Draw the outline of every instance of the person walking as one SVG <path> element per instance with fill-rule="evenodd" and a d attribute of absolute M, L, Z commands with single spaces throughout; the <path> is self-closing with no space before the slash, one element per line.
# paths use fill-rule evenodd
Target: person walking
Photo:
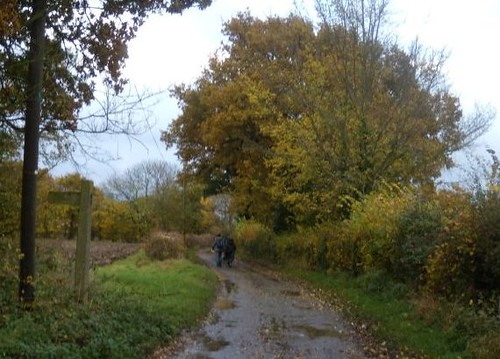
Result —
<path fill-rule="evenodd" d="M 234 240 L 230 237 L 225 238 L 224 255 L 223 260 L 227 261 L 228 268 L 229 267 L 231 267 L 235 257 L 236 247 Z"/>
<path fill-rule="evenodd" d="M 224 239 L 222 235 L 218 233 L 215 238 L 212 247 L 212 251 L 215 252 L 216 256 L 216 263 L 217 267 L 221 267 L 222 265 L 222 254 L 224 247 Z"/>

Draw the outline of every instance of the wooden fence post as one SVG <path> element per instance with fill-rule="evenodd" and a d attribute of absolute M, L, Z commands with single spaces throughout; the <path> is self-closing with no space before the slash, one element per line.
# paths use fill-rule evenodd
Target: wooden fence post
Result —
<path fill-rule="evenodd" d="M 88 298 L 89 279 L 90 255 L 91 223 L 92 201 L 93 181 L 81 180 L 81 192 L 49 192 L 49 202 L 54 203 L 71 205 L 79 207 L 79 214 L 78 233 L 76 246 L 75 263 L 75 277 L 74 286 L 80 302 L 86 302 Z"/>
<path fill-rule="evenodd" d="M 90 255 L 91 223 L 91 215 L 92 195 L 93 183 L 90 181 L 82 180 L 81 185 L 79 212 L 79 222 L 76 248 L 75 269 L 75 287 L 77 291 L 79 300 L 84 302 L 88 299 Z"/>

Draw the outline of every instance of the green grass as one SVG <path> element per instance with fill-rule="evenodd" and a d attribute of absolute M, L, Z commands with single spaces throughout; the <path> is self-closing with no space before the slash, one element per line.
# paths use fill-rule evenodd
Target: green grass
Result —
<path fill-rule="evenodd" d="M 217 276 L 206 267 L 184 260 L 151 262 L 140 252 L 135 255 L 106 267 L 98 268 L 94 273 L 89 303 L 85 305 L 76 305 L 72 291 L 61 281 L 61 270 L 56 273 L 45 272 L 40 274 L 37 299 L 31 313 L 21 310 L 12 296 L 4 294 L 0 299 L 0 358 L 143 358 L 160 346 L 165 345 L 184 328 L 191 326 L 206 314 L 214 297 L 217 284 Z M 0 283 L 0 290 L 15 293 L 15 283 Z"/>
<path fill-rule="evenodd" d="M 436 323 L 429 323 L 421 319 L 415 307 L 409 298 L 405 289 L 384 277 L 378 279 L 374 276 L 356 278 L 342 273 L 329 274 L 292 269 L 284 270 L 291 277 L 303 280 L 322 290 L 327 296 L 334 297 L 344 306 L 344 310 L 353 318 L 359 322 L 367 325 L 369 332 L 380 342 L 386 342 L 394 352 L 403 351 L 416 357 L 437 358 L 445 359 L 470 358 L 469 354 L 465 351 L 466 341 L 457 341 L 440 326 L 440 318 L 436 318 Z"/>
<path fill-rule="evenodd" d="M 214 298 L 217 281 L 216 275 L 203 266 L 194 264 L 186 259 L 157 262 L 150 262 L 142 252 L 125 260 L 108 267 L 98 268 L 97 277 L 100 289 L 105 292 L 126 297 L 130 300 L 142 303 L 144 309 L 156 314 L 166 312 L 172 325 L 184 327 L 192 325 L 203 315 L 207 313 L 207 305 Z"/>

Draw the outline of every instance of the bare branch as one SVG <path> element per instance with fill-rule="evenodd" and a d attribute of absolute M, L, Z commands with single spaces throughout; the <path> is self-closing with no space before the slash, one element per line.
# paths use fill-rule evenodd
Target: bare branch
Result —
<path fill-rule="evenodd" d="M 152 116 L 152 112 L 151 108 L 159 102 L 159 96 L 165 93 L 165 91 L 150 92 L 146 91 L 140 93 L 137 88 L 129 88 L 128 92 L 116 95 L 113 90 L 107 87 L 100 98 L 96 98 L 88 108 L 88 112 L 79 117 L 79 126 L 76 132 L 91 134 L 112 134 L 139 135 L 147 131 L 151 126 L 150 121 Z"/>
<path fill-rule="evenodd" d="M 491 125 L 493 120 L 496 116 L 496 111 L 490 106 L 482 106 L 478 104 L 475 104 L 474 112 L 471 113 L 466 116 L 464 116 L 463 121 L 460 122 L 460 131 L 463 135 L 463 140 L 460 145 L 461 146 L 455 150 L 458 150 L 470 147 L 478 138 L 485 134 Z"/>

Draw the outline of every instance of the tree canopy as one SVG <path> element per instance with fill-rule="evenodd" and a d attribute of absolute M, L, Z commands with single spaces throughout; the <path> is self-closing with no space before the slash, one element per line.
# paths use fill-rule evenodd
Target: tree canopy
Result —
<path fill-rule="evenodd" d="M 84 105 L 88 105 L 94 97 L 100 81 L 114 89 L 116 93 L 122 91 L 127 81 L 122 75 L 122 69 L 127 56 L 127 44 L 135 35 L 139 27 L 151 13 L 179 13 L 193 6 L 204 8 L 210 4 L 211 0 L 166 0 L 140 1 L 121 0 L 103 1 L 71 0 L 73 1 L 50 1 L 47 6 L 46 37 L 44 66 L 41 134 L 57 135 L 58 131 L 75 131 L 78 126 L 78 112 Z M 14 137 L 13 132 L 22 132 L 24 125 L 25 95 L 29 57 L 29 48 L 30 38 L 28 29 L 31 1 L 14 1 L 6 0 L 0 6 L 0 133 L 7 133 Z"/>
<path fill-rule="evenodd" d="M 294 14 L 286 18 L 272 17 L 262 21 L 243 12 L 225 24 L 223 32 L 228 39 L 220 54 L 210 59 L 207 68 L 194 84 L 177 86 L 172 94 L 178 99 L 182 112 L 162 135 L 167 146 L 176 145 L 186 173 L 209 185 L 215 191 L 231 191 L 235 208 L 240 215 L 249 216 L 276 227 L 289 228 L 296 224 L 311 225 L 343 216 L 349 210 L 342 206 L 342 198 L 369 193 L 382 181 L 421 185 L 433 182 L 443 167 L 452 165 L 451 154 L 469 143 L 487 128 L 489 117 L 479 114 L 471 120 L 463 115 L 459 100 L 449 90 L 441 70 L 447 56 L 442 52 L 427 52 L 418 43 L 408 50 L 380 39 L 386 1 L 353 2 L 333 1 L 329 4 L 337 11 L 327 11 L 326 2 L 317 2 L 322 21 L 317 25 Z M 358 3 L 370 3 L 362 10 Z"/>

